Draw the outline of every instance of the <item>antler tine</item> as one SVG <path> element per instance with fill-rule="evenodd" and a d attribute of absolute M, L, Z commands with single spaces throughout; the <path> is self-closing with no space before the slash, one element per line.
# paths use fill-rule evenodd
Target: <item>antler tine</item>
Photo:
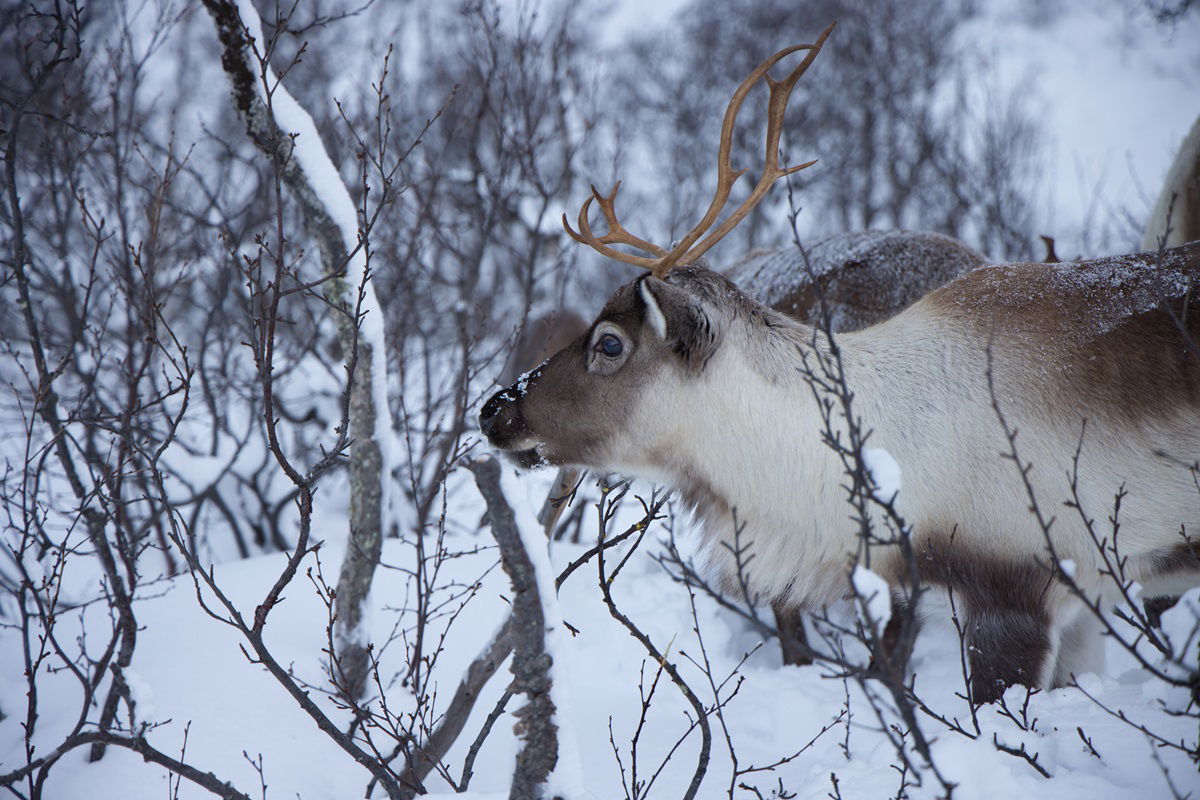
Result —
<path fill-rule="evenodd" d="M 621 184 L 618 179 L 608 196 L 604 196 L 594 185 L 590 186 L 591 194 L 583 203 L 577 219 L 579 233 L 572 229 L 564 213 L 563 224 L 567 232 L 575 241 L 586 244 L 607 257 L 653 270 L 668 252 L 664 249 L 630 233 L 621 224 L 615 212 L 615 199 Z M 592 200 L 597 201 L 610 229 L 604 235 L 597 237 L 592 233 L 588 217 Z M 652 258 L 625 253 L 608 246 L 611 244 L 625 244 L 657 256 Z"/>
<path fill-rule="evenodd" d="M 792 90 L 819 53 L 826 39 L 837 23 L 833 22 L 824 30 L 814 44 L 791 46 L 776 53 L 767 59 L 747 77 L 735 92 L 728 106 L 723 122 L 718 155 L 718 187 L 708 211 L 702 220 L 661 261 L 653 273 L 661 279 L 676 264 L 685 259 L 691 262 L 708 250 L 737 225 L 757 205 L 775 180 L 794 173 L 814 164 L 816 160 L 785 168 L 778 168 L 778 149 L 786 109 Z M 733 129 L 743 101 L 757 81 L 765 77 L 770 91 L 764 170 L 750 197 L 723 222 L 720 227 L 710 233 L 696 247 L 691 247 L 713 223 L 727 202 L 733 185 L 747 169 L 733 171 L 730 159 Z M 775 81 L 768 74 L 770 68 L 788 55 L 801 50 L 809 50 L 803 61 L 783 80 Z"/>
<path fill-rule="evenodd" d="M 717 157 L 718 177 L 716 192 L 702 220 L 669 251 L 629 233 L 620 223 L 615 211 L 615 199 L 621 183 L 617 181 L 609 195 L 603 195 L 592 185 L 590 197 L 583 203 L 577 219 L 579 231 L 572 229 L 565 213 L 563 217 L 564 228 L 575 241 L 586 244 L 607 257 L 648 269 L 658 278 L 664 278 L 677 263 L 696 259 L 714 245 L 739 223 L 757 205 L 775 180 L 813 165 L 816 160 L 785 168 L 778 167 L 778 150 L 786 108 L 795 85 L 819 53 L 836 22 L 830 24 L 812 45 L 795 45 L 779 51 L 765 60 L 741 83 L 728 104 L 723 121 Z M 750 196 L 715 230 L 696 243 L 715 222 L 728 201 L 733 185 L 748 169 L 734 170 L 731 160 L 733 130 L 743 102 L 757 82 L 765 77 L 769 88 L 768 121 L 763 172 Z M 770 69 L 785 57 L 801 50 L 809 51 L 801 63 L 783 80 L 775 81 L 768 74 Z M 588 216 L 593 199 L 598 202 L 608 224 L 608 232 L 597 238 L 591 231 Z M 657 256 L 653 258 L 624 253 L 613 248 L 609 244 L 625 244 Z"/>

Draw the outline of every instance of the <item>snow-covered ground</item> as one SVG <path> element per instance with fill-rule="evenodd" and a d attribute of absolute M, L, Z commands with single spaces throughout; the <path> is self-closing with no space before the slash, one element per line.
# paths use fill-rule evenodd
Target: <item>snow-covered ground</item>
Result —
<path fill-rule="evenodd" d="M 719 680 L 735 671 L 744 680 L 723 713 L 741 768 L 770 764 L 817 740 L 808 750 L 774 771 L 749 773 L 738 780 L 770 796 L 778 781 L 798 798 L 826 798 L 835 775 L 843 798 L 891 798 L 900 784 L 893 751 L 863 693 L 816 666 L 782 667 L 774 644 L 755 649 L 761 640 L 747 625 L 700 596 L 694 622 L 686 593 L 649 557 L 659 546 L 648 538 L 612 588 L 618 604 L 671 658 L 707 705 L 713 701 L 702 674 L 687 658 L 701 659 L 701 642 Z M 183 577 L 153 590 L 139 604 L 140 638 L 133 666 L 139 707 L 157 727 L 149 737 L 162 751 L 178 753 L 187 730 L 187 761 L 249 790 L 259 779 L 243 754 L 262 762 L 269 798 L 359 798 L 369 777 L 320 733 L 264 670 L 248 663 L 235 632 L 206 616 L 199 608 L 191 581 Z M 1033 695 L 1026 731 L 991 706 L 980 709 L 976 738 L 951 732 L 929 718 L 920 720 L 937 764 L 960 798 L 1094 800 L 1172 796 L 1156 758 L 1162 760 L 1182 794 L 1200 792 L 1200 775 L 1181 753 L 1155 747 L 1133 727 L 1114 718 L 1075 688 Z M 640 718 L 639 676 L 651 681 L 656 667 L 638 643 L 610 617 L 601 600 L 595 567 L 588 565 L 565 582 L 558 602 L 566 622 L 579 631 L 554 650 L 565 663 L 567 709 L 560 710 L 578 743 L 579 771 L 562 779 L 588 787 L 595 798 L 625 797 L 613 741 L 628 774 L 631 767 L 630 741 Z M 46 797 L 67 800 L 118 800 L 167 796 L 167 773 L 126 751 L 112 749 L 101 763 L 88 765 L 85 747 L 69 755 L 53 774 Z M 482 589 L 453 628 L 438 670 L 444 697 L 505 615 L 508 587 L 491 550 L 447 563 L 447 578 L 469 582 L 486 572 Z M 1172 739 L 1195 740 L 1195 720 L 1173 718 L 1165 710 L 1185 707 L 1184 690 L 1168 691 L 1111 646 L 1106 674 L 1081 679 L 1095 699 Z M 302 576 L 270 618 L 267 642 L 296 674 L 319 685 L 327 612 Z M 962 691 L 957 639 L 948 625 L 931 624 L 922 634 L 914 660 L 917 690 L 939 711 L 973 731 Z M 658 687 L 638 749 L 639 780 L 649 776 L 686 727 L 684 702 L 665 677 Z M 471 791 L 504 794 L 516 751 L 512 714 L 503 715 L 480 754 Z M 271 555 L 223 565 L 217 578 L 248 614 L 283 567 L 282 555 Z M 39 741 L 48 745 L 77 712 L 77 692 L 70 677 L 61 674 L 44 683 Z M 699 739 L 694 732 L 667 763 L 648 796 L 677 798 L 692 776 Z M 533 515 L 547 478 L 508 475 L 504 486 L 530 542 L 540 535 Z M 10 630 L 0 638 L 0 695 L 7 710 L 23 695 L 17 639 Z M 728 797 L 732 761 L 714 717 L 713 760 L 699 798 Z M 488 686 L 449 761 L 456 765 L 507 681 L 502 672 Z M 325 575 L 335 574 L 340 518 L 336 507 L 313 527 L 330 537 L 322 558 Z M 403 594 L 400 571 L 381 570 L 374 594 L 386 602 Z M 20 753 L 20 721 L 11 717 L 0 724 L 0 753 Z M 383 560 L 392 567 L 412 566 L 413 551 L 393 539 L 386 547 Z M 1011 748 L 1025 747 L 1052 776 L 1045 779 L 1022 759 L 997 751 L 992 738 Z M 467 487 L 459 497 L 455 514 L 478 520 L 483 505 Z M 386 641 L 396 614 L 382 609 L 375 616 L 374 641 Z M 557 569 L 580 555 L 584 546 L 558 544 L 551 557 Z M 909 797 L 936 797 L 938 787 L 928 784 L 908 789 Z M 1013 688 L 1008 696 L 1012 708 L 1020 709 L 1025 692 Z M 180 797 L 207 796 L 185 782 Z M 404 706 L 404 690 L 391 688 L 391 702 Z M 736 789 L 734 797 L 753 797 L 749 790 Z"/>

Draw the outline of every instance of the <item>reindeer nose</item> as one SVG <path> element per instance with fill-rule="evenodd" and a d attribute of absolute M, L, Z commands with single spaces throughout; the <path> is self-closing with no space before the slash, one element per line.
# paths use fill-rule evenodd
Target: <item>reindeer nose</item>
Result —
<path fill-rule="evenodd" d="M 501 390 L 495 394 L 484 404 L 479 416 L 479 423 L 481 432 L 490 439 L 496 431 L 503 408 L 511 401 L 507 390 Z"/>

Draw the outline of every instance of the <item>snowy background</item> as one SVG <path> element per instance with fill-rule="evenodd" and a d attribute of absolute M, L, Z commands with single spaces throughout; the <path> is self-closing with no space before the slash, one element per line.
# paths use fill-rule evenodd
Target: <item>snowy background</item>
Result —
<path fill-rule="evenodd" d="M 311 281 L 321 270 L 301 217 L 234 115 L 210 16 L 166 3 L 122 3 L 89 12 L 79 58 L 39 88 L 12 173 L 25 210 L 36 310 L 50 354 L 70 354 L 57 386 L 71 444 L 94 492 L 74 498 L 37 407 L 31 343 L 16 313 L 3 315 L 4 533 L 0 622 L 0 775 L 54 750 L 82 719 L 98 720 L 112 675 L 80 680 L 116 634 L 110 587 L 84 536 L 79 508 L 100 503 L 116 540 L 130 530 L 137 642 L 123 674 L 136 713 L 117 716 L 163 751 L 258 798 L 362 798 L 370 778 L 246 652 L 244 636 L 208 613 L 215 596 L 187 572 L 162 508 L 171 505 L 197 558 L 247 619 L 275 584 L 299 533 L 294 491 L 269 454 L 257 374 L 244 342 L 255 337 L 252 261 L 278 255 Z M 362 339 L 387 357 L 388 375 L 375 373 L 381 445 L 391 472 L 383 523 L 387 535 L 360 632 L 380 664 L 371 703 L 386 701 L 400 731 L 436 723 L 465 670 L 505 618 L 511 593 L 464 460 L 483 451 L 473 420 L 499 379 L 526 319 L 566 305 L 589 317 L 626 273 L 574 252 L 557 229 L 563 210 L 572 216 L 588 185 L 625 177 L 621 208 L 639 209 L 638 227 L 668 240 L 705 199 L 714 123 L 742 67 L 723 60 L 731 52 L 756 63 L 774 44 L 744 52 L 755 28 L 688 28 L 749 9 L 786 10 L 797 27 L 769 32 L 787 42 L 811 39 L 829 20 L 801 3 L 640 2 L 588 3 L 580 10 L 548 2 L 301 4 L 288 25 L 271 25 L 276 7 L 258 4 L 278 47 L 269 61 L 313 121 L 334 166 L 317 185 L 324 198 L 346 187 L 361 222 L 380 212 L 358 261 L 376 276 Z M 1157 5 L 1108 1 L 922 2 L 953 35 L 931 46 L 954 55 L 924 92 L 932 124 L 968 171 L 997 155 L 1007 176 L 952 208 L 943 185 L 915 183 L 925 197 L 888 216 L 889 195 L 846 193 L 855 180 L 847 122 L 818 62 L 792 102 L 810 114 L 789 128 L 791 150 L 821 161 L 799 185 L 802 237 L 867 227 L 929 227 L 953 234 L 995 259 L 1041 259 L 1043 233 L 1065 258 L 1132 251 L 1178 144 L 1200 113 L 1200 12 L 1156 20 Z M 657 560 L 671 542 L 691 556 L 688 520 L 666 506 L 610 589 L 621 610 L 677 665 L 713 716 L 712 760 L 698 797 L 940 797 L 941 783 L 898 768 L 892 723 L 877 688 L 840 679 L 828 666 L 782 666 L 778 644 L 703 593 L 692 596 Z M 932 713 L 920 719 L 934 765 L 959 798 L 1161 798 L 1200 796 L 1196 715 L 1186 689 L 1165 685 L 1113 641 L 1105 674 L 1081 677 L 1079 687 L 1032 694 L 1014 687 L 1003 706 L 972 710 L 964 698 L 959 636 L 935 614 L 913 654 L 914 685 Z M 571 797 L 680 797 L 695 771 L 698 740 L 687 703 L 603 603 L 594 562 L 563 582 L 551 634 L 561 737 L 555 784 Z M 329 594 L 346 550 L 351 478 L 334 468 L 317 485 L 310 553 L 270 614 L 263 640 L 281 666 L 343 730 L 352 717 L 329 690 Z M 306 467 L 336 438 L 344 373 L 335 316 L 318 298 L 299 293 L 284 306 L 275 370 L 284 449 Z M 10 790 L 55 800 L 210 796 L 133 752 L 113 746 L 94 764 L 82 746 L 61 757 L 37 787 L 23 777 Z M 519 742 L 514 730 L 512 700 L 477 754 L 467 796 L 506 796 Z M 14 1 L 3 10 L 6 116 L 33 81 L 21 42 L 36 40 L 40 22 Z M 528 543 L 542 536 L 536 517 L 553 476 L 505 468 L 503 488 Z M 552 542 L 549 572 L 557 574 L 595 543 L 603 505 L 591 477 L 581 487 L 578 541 Z M 790 241 L 786 203 L 777 197 L 713 258 Z M 485 688 L 444 764 L 453 780 L 510 678 L 504 666 Z M 1200 592 L 1193 591 L 1162 620 L 1178 651 L 1194 654 Z M 654 488 L 636 483 L 607 524 L 610 535 L 638 522 Z M 171 372 L 185 351 L 196 371 L 185 414 Z M 11 276 L 12 210 L 5 223 L 4 307 L 22 308 Z M 918 52 L 932 41 L 900 24 L 900 50 Z M 310 131 L 295 140 L 301 157 L 325 158 Z M 1020 221 L 1001 237 L 988 226 L 994 212 Z M 282 91 L 272 99 L 286 130 L 305 131 L 304 119 L 281 116 Z M 426 781 L 431 795 L 451 796 L 455 787 L 435 774 Z M 343 196 L 340 235 L 357 238 Z M 143 350 L 147 319 L 164 345 Z M 139 352 L 147 367 L 124 394 Z M 903 491 L 902 476 L 888 472 L 885 489 Z M 138 461 L 166 441 L 159 461 Z M 854 608 L 829 612 L 852 625 Z M 164 474 L 162 492 L 143 476 Z"/>

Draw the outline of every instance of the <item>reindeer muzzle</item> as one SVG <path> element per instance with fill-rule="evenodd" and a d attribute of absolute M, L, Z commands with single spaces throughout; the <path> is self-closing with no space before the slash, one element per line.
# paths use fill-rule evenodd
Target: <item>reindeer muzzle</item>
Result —
<path fill-rule="evenodd" d="M 480 430 L 491 444 L 520 466 L 528 468 L 539 466 L 546 463 L 536 449 L 537 440 L 530 434 L 520 410 L 520 394 L 517 383 L 496 393 L 484 404 L 479 417 Z"/>

